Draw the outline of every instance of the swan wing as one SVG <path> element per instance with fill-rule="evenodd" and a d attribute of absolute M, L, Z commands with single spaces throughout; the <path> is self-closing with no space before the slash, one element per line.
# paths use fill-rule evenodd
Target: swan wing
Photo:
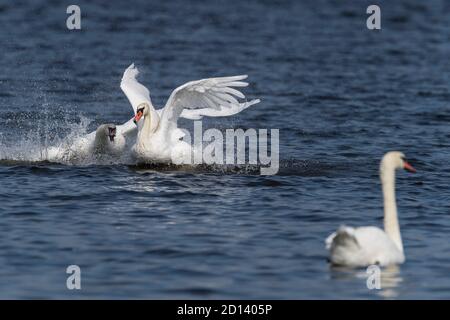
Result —
<path fill-rule="evenodd" d="M 357 230 L 351 227 L 341 226 L 337 231 L 329 236 L 326 240 L 326 246 L 329 251 L 329 259 L 332 264 L 337 265 L 355 266 L 360 264 L 361 257 L 360 252 L 360 246 L 355 233 Z"/>
<path fill-rule="evenodd" d="M 361 227 L 356 229 L 356 237 L 361 247 L 365 252 L 370 253 L 370 256 L 374 258 L 375 262 L 382 265 L 386 265 L 390 263 L 400 263 L 404 261 L 404 256 L 403 251 L 399 250 L 399 249 L 389 236 L 387 235 L 385 231 L 377 227 Z"/>
<path fill-rule="evenodd" d="M 349 247 L 353 247 L 358 248 L 359 246 L 358 241 L 355 234 L 355 229 L 351 227 L 343 226 L 341 226 L 337 231 L 328 236 L 325 242 L 326 244 L 326 249 L 331 250 L 336 247 L 338 246 Z"/>
<path fill-rule="evenodd" d="M 247 75 L 238 75 L 238 76 L 214 78 L 205 79 L 189 82 L 175 89 L 171 94 L 161 114 L 160 130 L 166 133 L 169 131 L 177 128 L 177 121 L 180 116 L 190 119 L 200 119 L 204 116 L 223 116 L 235 114 L 260 101 L 255 100 L 245 103 L 239 103 L 237 98 L 245 99 L 245 96 L 234 87 L 245 87 L 249 84 L 241 80 L 247 79 Z"/>
<path fill-rule="evenodd" d="M 220 117 L 231 116 L 241 112 L 251 106 L 260 102 L 260 99 L 255 99 L 244 103 L 240 103 L 227 108 L 221 106 L 219 110 L 210 108 L 194 109 L 183 109 L 182 113 L 181 113 L 180 117 L 192 120 L 201 120 L 204 116 L 211 117 Z"/>
<path fill-rule="evenodd" d="M 135 114 L 140 103 L 147 103 L 152 106 L 151 102 L 149 90 L 145 86 L 138 82 L 136 78 L 139 73 L 138 69 L 134 66 L 134 62 L 125 70 L 121 82 L 120 87 L 124 93 L 127 97 L 132 107 Z"/>

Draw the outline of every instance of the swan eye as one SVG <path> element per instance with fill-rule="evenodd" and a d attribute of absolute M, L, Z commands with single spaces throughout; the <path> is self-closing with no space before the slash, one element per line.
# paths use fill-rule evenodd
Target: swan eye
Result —
<path fill-rule="evenodd" d="M 142 114 L 144 111 L 144 107 L 140 108 L 137 110 L 137 113 L 141 112 Z"/>

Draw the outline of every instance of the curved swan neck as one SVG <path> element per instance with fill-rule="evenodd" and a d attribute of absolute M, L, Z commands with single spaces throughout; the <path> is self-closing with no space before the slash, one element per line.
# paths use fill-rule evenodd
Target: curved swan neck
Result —
<path fill-rule="evenodd" d="M 381 171 L 381 180 L 383 193 L 384 203 L 384 229 L 389 238 L 394 242 L 401 252 L 403 252 L 403 247 L 398 219 L 396 200 L 395 191 L 395 169 L 391 167 L 382 166 Z"/>
<path fill-rule="evenodd" d="M 151 113 L 149 112 L 144 118 L 144 123 L 142 129 L 140 133 L 140 135 L 147 136 L 152 132 L 151 123 L 152 123 L 151 118 Z"/>
<path fill-rule="evenodd" d="M 144 117 L 143 121 L 144 121 L 142 128 L 138 133 L 138 139 L 141 144 L 145 144 L 146 138 L 156 131 L 159 121 L 157 114 L 154 110 L 153 107 L 150 107 L 148 112 L 147 113 Z"/>

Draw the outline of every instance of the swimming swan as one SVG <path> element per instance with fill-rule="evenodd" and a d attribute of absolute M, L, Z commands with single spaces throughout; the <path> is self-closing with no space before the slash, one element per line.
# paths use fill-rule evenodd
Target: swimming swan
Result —
<path fill-rule="evenodd" d="M 404 263 L 405 259 L 397 214 L 397 210 L 395 194 L 395 169 L 404 169 L 415 173 L 415 169 L 406 161 L 403 153 L 394 151 L 385 154 L 381 162 L 380 169 L 380 176 L 384 200 L 384 230 L 372 226 L 355 228 L 342 226 L 335 232 L 326 239 L 326 247 L 329 251 L 329 258 L 331 263 L 335 265 L 354 267 L 362 267 L 375 264 L 382 266 Z"/>

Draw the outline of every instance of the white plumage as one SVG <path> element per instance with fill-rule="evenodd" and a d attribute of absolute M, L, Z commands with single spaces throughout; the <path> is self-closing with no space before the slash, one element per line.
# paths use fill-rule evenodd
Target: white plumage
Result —
<path fill-rule="evenodd" d="M 402 250 L 396 247 L 393 242 L 384 231 L 379 228 L 370 226 L 356 228 L 341 226 L 338 230 L 329 236 L 326 240 L 326 247 L 330 252 L 330 259 L 333 264 L 358 267 L 359 266 L 366 266 L 376 264 L 384 266 L 392 264 L 399 264 L 404 262 L 405 258 Z"/>
<path fill-rule="evenodd" d="M 341 226 L 338 230 L 326 238 L 326 247 L 329 251 L 330 263 L 337 265 L 355 267 L 362 267 L 375 264 L 384 266 L 403 263 L 405 259 L 399 225 L 397 215 L 397 209 L 395 197 L 395 169 L 405 169 L 415 172 L 414 168 L 406 161 L 403 153 L 393 151 L 386 154 L 381 161 L 380 170 L 384 201 L 384 230 L 373 226 L 354 228 L 345 226 Z"/>
<path fill-rule="evenodd" d="M 258 98 L 249 102 L 240 103 L 237 98 L 242 99 L 246 97 L 235 87 L 244 87 L 249 84 L 243 81 L 247 76 L 243 75 L 228 77 L 212 78 L 189 82 L 175 89 L 171 94 L 164 108 L 156 111 L 152 104 L 148 89 L 137 81 L 138 69 L 132 64 L 125 71 L 121 83 L 121 87 L 131 104 L 136 115 L 135 119 L 139 124 L 139 130 L 136 143 L 133 148 L 135 156 L 142 161 L 149 161 L 183 163 L 190 162 L 191 146 L 180 139 L 184 134 L 178 127 L 177 122 L 180 117 L 195 120 L 200 119 L 204 116 L 215 117 L 220 117 L 234 115 L 259 102 Z"/>
<path fill-rule="evenodd" d="M 139 113 L 137 109 L 141 108 L 143 121 L 136 121 L 136 117 L 121 125 L 108 124 L 99 126 L 96 131 L 77 138 L 73 142 L 56 147 L 47 148 L 47 159 L 51 161 L 58 161 L 82 163 L 105 155 L 115 157 L 122 156 L 131 149 L 138 160 L 148 162 L 158 161 L 181 163 L 191 155 L 191 146 L 180 140 L 185 133 L 177 127 L 177 122 L 180 117 L 193 120 L 198 120 L 205 116 L 212 117 L 221 117 L 234 115 L 259 102 L 259 98 L 248 102 L 239 103 L 237 98 L 245 99 L 245 95 L 232 87 L 244 87 L 248 85 L 244 80 L 247 76 L 239 76 L 207 79 L 189 82 L 175 89 L 170 96 L 164 108 L 157 110 L 152 105 L 149 90 L 135 79 L 139 73 L 138 69 L 132 64 L 125 70 L 120 85 L 121 89 L 127 97 L 132 107 L 135 116 Z M 109 139 L 109 130 L 114 130 L 115 135 L 113 139 Z"/>
<path fill-rule="evenodd" d="M 85 162 L 89 163 L 96 160 L 103 156 L 112 157 L 121 157 L 126 149 L 127 140 L 129 141 L 136 127 L 132 119 L 122 125 L 106 124 L 100 125 L 95 131 L 77 138 L 69 144 L 65 144 L 58 147 L 50 147 L 47 151 L 47 159 L 51 161 L 81 163 Z"/>

